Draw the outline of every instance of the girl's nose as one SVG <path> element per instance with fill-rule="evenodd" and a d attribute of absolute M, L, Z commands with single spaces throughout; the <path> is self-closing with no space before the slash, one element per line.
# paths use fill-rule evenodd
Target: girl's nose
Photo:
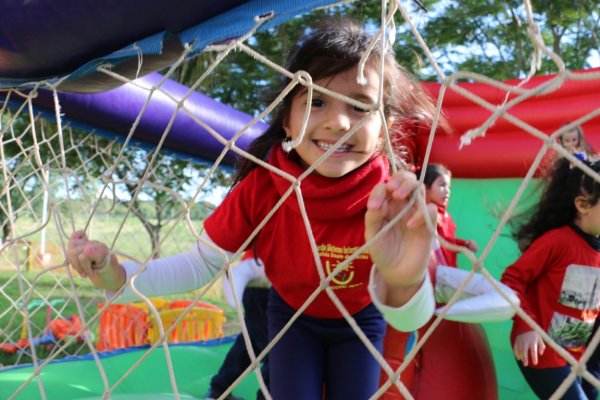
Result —
<path fill-rule="evenodd" d="M 351 120 L 348 114 L 339 108 L 332 107 L 326 116 L 325 124 L 325 128 L 329 129 L 335 132 L 347 132 L 351 127 Z"/>

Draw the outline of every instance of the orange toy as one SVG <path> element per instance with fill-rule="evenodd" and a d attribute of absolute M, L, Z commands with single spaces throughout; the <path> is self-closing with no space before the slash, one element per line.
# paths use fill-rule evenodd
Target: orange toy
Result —
<path fill-rule="evenodd" d="M 160 339 L 160 326 L 166 331 L 174 324 L 178 323 L 167 336 L 167 341 L 171 343 L 190 342 L 205 340 L 223 337 L 223 325 L 225 321 L 225 314 L 220 308 L 206 302 L 185 300 L 168 301 L 163 299 L 150 299 L 159 314 L 159 320 L 157 321 L 144 303 L 122 304 L 112 304 L 101 314 L 97 348 L 100 351 L 112 350 L 121 348 L 141 346 L 153 343 Z M 105 307 L 101 303 L 98 308 Z"/>

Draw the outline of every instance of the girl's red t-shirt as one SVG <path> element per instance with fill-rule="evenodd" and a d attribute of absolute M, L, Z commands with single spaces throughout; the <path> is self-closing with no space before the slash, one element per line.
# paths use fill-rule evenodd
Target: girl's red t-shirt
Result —
<path fill-rule="evenodd" d="M 384 155 L 378 155 L 360 168 L 341 178 L 328 178 L 313 174 L 304 177 L 296 188 L 292 181 L 305 173 L 305 169 L 291 159 L 295 155 L 284 153 L 280 146 L 275 146 L 269 158 L 269 164 L 277 168 L 279 172 L 273 172 L 259 165 L 232 189 L 223 202 L 205 222 L 204 227 L 208 235 L 219 247 L 231 252 L 253 248 L 265 265 L 265 272 L 273 287 L 288 305 L 298 310 L 320 286 L 324 276 L 328 276 L 340 263 L 355 255 L 354 259 L 331 279 L 328 285 L 352 315 L 371 303 L 367 288 L 372 262 L 368 252 L 357 252 L 364 243 L 364 216 L 369 195 L 375 185 L 389 179 L 389 165 Z M 320 291 L 303 313 L 307 315 L 320 318 L 338 318 L 342 315 L 325 291 Z M 318 260 L 314 255 L 313 248 L 318 253 Z M 292 194 L 282 201 L 287 192 Z M 301 205 L 307 210 L 304 215 Z"/>

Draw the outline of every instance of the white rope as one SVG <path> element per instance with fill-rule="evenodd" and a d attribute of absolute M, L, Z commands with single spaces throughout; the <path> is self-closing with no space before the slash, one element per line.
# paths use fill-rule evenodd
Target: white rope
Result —
<path fill-rule="evenodd" d="M 32 102 L 37 90 L 26 93 L 13 90 L 7 92 L 7 97 L 23 99 L 22 105 L 10 113 L 5 103 L 0 111 L 0 157 L 3 161 L 0 211 L 7 216 L 11 235 L 0 247 L 0 261 L 15 266 L 18 298 L 9 298 L 10 310 L 0 310 L 0 318 L 7 322 L 5 327 L 0 326 L 0 342 L 10 340 L 19 334 L 21 319 L 30 343 L 34 342 L 36 333 L 46 328 L 33 318 L 40 310 L 28 310 L 27 305 L 33 299 L 40 299 L 44 309 L 62 319 L 67 308 L 52 306 L 53 291 L 45 293 L 39 289 L 44 279 L 54 280 L 56 291 L 69 293 L 68 303 L 74 304 L 83 326 L 77 334 L 57 346 L 47 358 L 40 359 L 35 345 L 29 345 L 34 371 L 9 398 L 16 398 L 33 381 L 37 384 L 41 398 L 48 398 L 42 375 L 50 362 L 63 357 L 80 336 L 84 337 L 82 347 L 91 354 L 103 385 L 103 399 L 108 399 L 158 347 L 162 348 L 172 391 L 176 399 L 180 396 L 167 338 L 193 307 L 191 303 L 168 329 L 158 324 L 160 336 L 116 381 L 110 383 L 90 333 L 97 327 L 101 315 L 109 309 L 110 303 L 89 315 L 88 305 L 80 294 L 81 281 L 72 275 L 64 258 L 69 232 L 82 227 L 91 234 L 103 220 L 118 212 L 121 218 L 114 230 L 103 237 L 113 254 L 137 260 L 141 266 L 127 284 L 134 291 L 156 321 L 161 321 L 161 314 L 153 302 L 136 289 L 136 280 L 149 261 L 178 237 L 182 226 L 188 242 L 201 241 L 201 229 L 192 217 L 193 210 L 229 150 L 290 181 L 290 187 L 247 239 L 232 260 L 254 240 L 270 219 L 290 196 L 296 196 L 305 230 L 321 282 L 286 325 L 259 355 L 253 351 L 240 300 L 235 296 L 237 317 L 251 363 L 221 397 L 229 395 L 243 379 L 253 372 L 257 375 L 260 388 L 267 399 L 271 399 L 260 370 L 260 364 L 293 323 L 324 291 L 389 378 L 371 398 L 376 398 L 394 385 L 405 398 L 412 399 L 409 390 L 398 378 L 441 323 L 447 309 L 459 299 L 468 282 L 464 283 L 451 298 L 446 309 L 435 319 L 395 371 L 371 343 L 330 286 L 332 280 L 368 249 L 367 242 L 332 270 L 326 269 L 322 263 L 303 199 L 302 181 L 314 171 L 375 114 L 385 122 L 382 79 L 376 104 L 369 105 L 341 95 L 319 85 L 305 71 L 291 72 L 260 54 L 248 44 L 248 40 L 273 14 L 256 19 L 256 25 L 241 37 L 222 44 L 209 46 L 206 51 L 217 53 L 215 59 L 179 100 L 162 90 L 162 86 L 188 58 L 192 48 L 186 43 L 181 55 L 157 85 L 147 88 L 104 67 L 99 71 L 121 82 L 130 84 L 147 91 L 147 98 L 123 143 L 100 140 L 94 133 L 83 136 L 72 132 L 62 119 L 59 99 L 55 87 L 53 91 L 55 132 L 47 125 L 40 129 L 41 119 L 35 115 Z M 522 198 L 545 154 L 550 149 L 567 158 L 600 183 L 600 176 L 556 143 L 555 138 L 573 126 L 584 123 L 600 115 L 600 109 L 590 112 L 549 135 L 511 115 L 511 108 L 535 96 L 553 92 L 567 80 L 597 79 L 599 74 L 578 74 L 566 70 L 562 59 L 545 46 L 533 17 L 529 0 L 524 0 L 528 35 L 534 47 L 529 75 L 516 87 L 467 71 L 458 71 L 446 77 L 412 20 L 410 14 L 399 0 L 381 1 L 381 30 L 361 60 L 356 80 L 365 84 L 364 65 L 376 45 L 383 55 L 394 42 L 397 14 L 407 23 L 442 84 L 423 162 L 426 167 L 434 143 L 446 91 L 451 90 L 490 111 L 491 115 L 481 126 L 464 134 L 460 141 L 464 147 L 481 138 L 501 117 L 541 142 L 541 147 L 507 209 L 478 258 L 465 247 L 453 245 L 440 237 L 443 246 L 464 254 L 472 265 L 471 278 L 476 271 L 500 290 L 484 264 L 507 222 Z M 270 114 L 297 85 L 306 86 L 308 99 L 298 137 L 283 144 L 289 152 L 303 140 L 310 115 L 311 100 L 315 91 L 367 110 L 365 116 L 344 135 L 297 179 L 237 147 L 236 142 L 251 128 Z M 234 51 L 241 51 L 291 81 L 277 98 L 228 140 L 189 109 L 187 100 Z M 169 171 L 175 181 L 176 173 L 161 157 L 159 152 L 180 110 L 224 147 L 204 176 L 185 196 L 164 184 L 153 181 L 160 176 L 159 171 Z M 121 240 L 128 235 L 139 236 L 139 226 L 132 225 L 135 202 L 144 196 L 143 190 L 148 188 L 165 193 L 174 198 L 181 209 L 164 230 L 156 248 L 137 252 L 123 252 Z M 128 158 L 128 149 L 135 149 L 138 155 L 145 151 L 134 147 L 131 140 L 153 96 L 163 96 L 176 106 L 152 154 L 146 153 L 144 170 L 140 176 L 117 177 L 115 170 L 121 164 L 133 173 L 139 160 Z M 16 243 L 37 238 L 42 232 L 47 237 L 48 251 L 53 243 L 60 251 L 61 260 L 45 266 L 32 279 L 27 275 L 19 258 Z M 600 384 L 585 368 L 585 362 L 600 341 L 597 333 L 579 363 L 519 308 L 518 314 L 555 350 L 573 366 L 573 372 L 552 397 L 559 398 L 578 375 L 596 385 Z M 492 104 L 455 83 L 463 79 L 484 83 L 505 91 L 501 104 Z M 542 55 L 551 58 L 559 74 L 542 84 L 529 89 L 524 86 L 540 67 Z M 417 193 L 404 210 L 385 226 L 372 240 L 382 237 L 415 203 L 424 209 L 426 200 Z M 210 284 L 194 293 L 192 302 L 200 301 L 226 273 L 230 276 L 230 260 L 224 255 L 226 266 Z M 28 185 L 34 180 L 40 181 L 49 205 L 39 216 L 39 193 L 32 193 Z M 95 176 L 86 166 L 97 161 L 107 170 L 102 176 Z M 123 206 L 118 200 L 126 186 L 135 187 L 127 204 Z M 95 146 L 95 154 L 84 154 L 79 145 L 82 140 Z M 29 122 L 23 132 L 15 132 L 14 127 L 25 117 Z M 385 129 L 386 150 L 391 151 L 390 133 Z M 139 51 L 136 77 L 142 69 L 143 56 Z M 0 287 L 0 294 L 7 295 L 10 282 Z M 6 154 L 9 147 L 20 149 L 17 155 Z M 429 231 L 436 232 L 427 214 L 426 221 Z M 65 285 L 62 280 L 65 275 L 69 284 Z"/>

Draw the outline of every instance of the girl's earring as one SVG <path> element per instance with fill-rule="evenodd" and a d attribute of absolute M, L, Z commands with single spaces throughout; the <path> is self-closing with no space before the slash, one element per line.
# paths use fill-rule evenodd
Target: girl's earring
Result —
<path fill-rule="evenodd" d="M 290 137 L 286 137 L 283 141 L 282 144 L 282 148 L 284 151 L 284 152 L 288 153 L 294 148 L 292 140 Z"/>

